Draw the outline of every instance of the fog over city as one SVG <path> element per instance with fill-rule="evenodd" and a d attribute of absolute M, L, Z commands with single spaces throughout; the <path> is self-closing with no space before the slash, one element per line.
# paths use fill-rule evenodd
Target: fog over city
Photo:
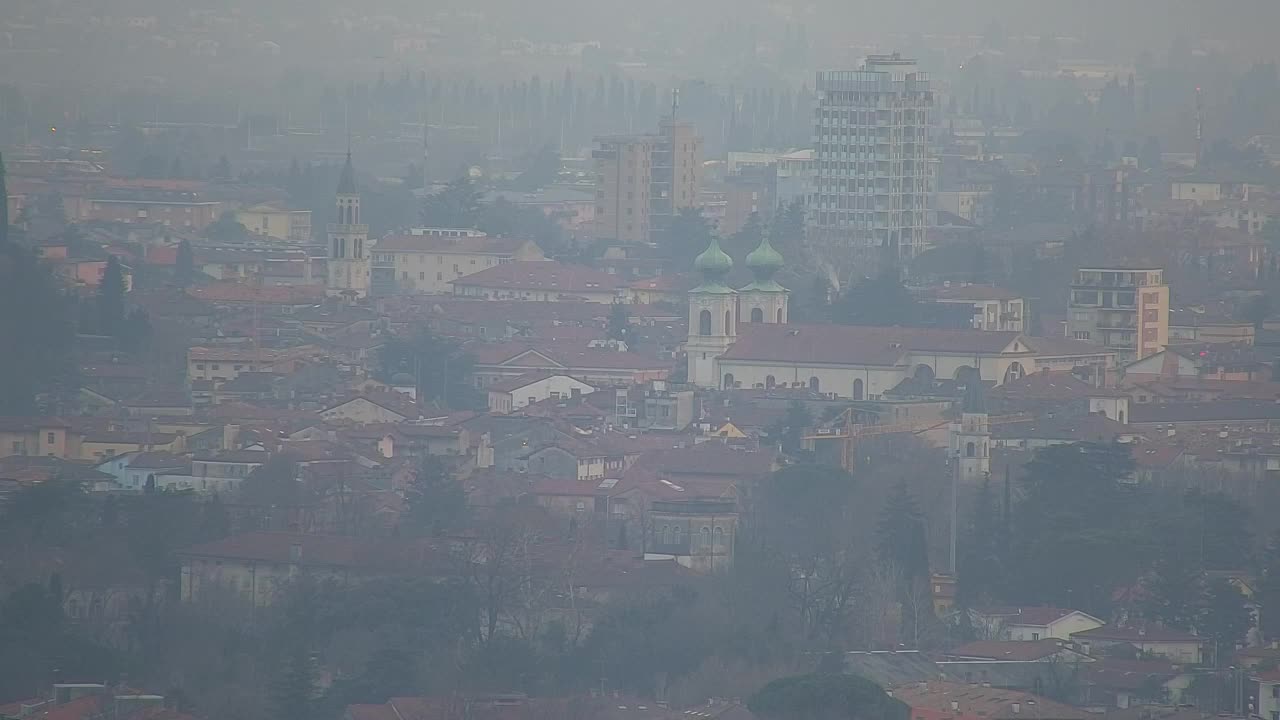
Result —
<path fill-rule="evenodd" d="M 648 0 L 0 0 L 0 720 L 1280 720 L 1280 46 L 1276 0 Z"/>

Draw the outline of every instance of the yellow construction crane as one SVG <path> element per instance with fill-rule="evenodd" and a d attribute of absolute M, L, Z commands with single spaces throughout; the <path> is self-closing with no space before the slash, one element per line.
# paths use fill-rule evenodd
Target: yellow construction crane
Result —
<path fill-rule="evenodd" d="M 852 422 L 854 408 L 850 407 L 835 418 L 824 428 L 819 428 L 813 434 L 802 436 L 806 449 L 816 450 L 817 441 L 841 441 L 841 459 L 840 466 L 847 472 L 852 472 L 854 468 L 854 449 L 857 441 L 861 439 L 892 434 L 905 434 L 920 435 L 949 425 L 953 422 L 948 420 L 926 426 L 899 424 L 864 424 Z M 1023 414 L 989 417 L 988 426 L 1034 421 L 1033 417 Z"/>

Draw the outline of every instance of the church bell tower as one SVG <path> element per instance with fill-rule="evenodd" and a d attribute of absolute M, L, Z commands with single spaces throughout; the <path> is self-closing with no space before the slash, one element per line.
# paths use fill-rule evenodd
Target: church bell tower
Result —
<path fill-rule="evenodd" d="M 356 184 L 351 154 L 348 150 L 336 192 L 336 221 L 328 224 L 328 272 L 327 289 L 329 294 L 357 298 L 364 297 L 368 294 L 370 281 L 370 261 L 367 244 L 368 226 L 362 223 L 361 212 L 361 200 Z"/>
<path fill-rule="evenodd" d="M 725 278 L 732 269 L 733 261 L 719 246 L 717 240 L 713 238 L 708 248 L 695 259 L 694 267 L 702 276 L 702 282 L 689 292 L 689 335 L 685 345 L 688 367 L 687 382 L 700 387 L 717 388 L 723 386 L 723 379 L 719 376 L 718 359 L 736 341 L 737 323 L 737 292 L 725 284 Z"/>

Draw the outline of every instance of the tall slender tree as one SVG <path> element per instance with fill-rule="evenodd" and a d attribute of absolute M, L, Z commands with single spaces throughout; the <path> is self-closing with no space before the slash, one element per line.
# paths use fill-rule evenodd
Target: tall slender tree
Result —
<path fill-rule="evenodd" d="M 125 282 L 123 270 L 117 257 L 111 256 L 108 261 L 98 291 L 99 332 L 108 335 L 119 335 L 124 328 L 125 318 L 124 302 Z"/>
<path fill-rule="evenodd" d="M 195 275 L 195 263 L 192 249 L 188 240 L 183 239 L 178 246 L 176 254 L 175 271 L 174 279 L 180 287 L 187 287 L 193 282 Z"/>

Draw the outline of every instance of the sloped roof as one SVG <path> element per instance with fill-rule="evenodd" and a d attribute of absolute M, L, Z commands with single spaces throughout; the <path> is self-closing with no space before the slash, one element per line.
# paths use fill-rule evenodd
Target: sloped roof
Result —
<path fill-rule="evenodd" d="M 447 564 L 446 554 L 426 541 L 391 538 L 361 538 L 346 536 L 277 532 L 250 532 L 188 548 L 179 554 L 188 557 L 217 558 L 253 562 L 338 567 L 359 570 L 417 571 L 441 568 Z"/>
<path fill-rule="evenodd" d="M 1050 638 L 1030 641 L 1010 641 L 986 640 L 971 642 L 953 649 L 946 654 L 952 657 L 977 658 L 995 660 L 1028 662 L 1040 660 L 1055 655 L 1065 649 L 1062 641 Z"/>
<path fill-rule="evenodd" d="M 498 289 L 552 291 L 568 294 L 609 292 L 626 287 L 626 282 L 617 276 L 583 266 L 567 265 L 552 261 L 517 261 L 502 264 L 453 280 L 455 286 L 478 286 Z"/>
<path fill-rule="evenodd" d="M 377 241 L 376 249 L 381 252 L 412 252 L 444 254 L 484 255 L 507 256 L 514 255 L 520 248 L 531 241 L 525 238 L 480 236 L 472 237 L 444 237 L 432 235 L 389 235 Z"/>
<path fill-rule="evenodd" d="M 722 359 L 793 363 L 818 363 L 840 365 L 868 365 L 891 366 L 900 363 L 905 353 L 926 351 L 950 354 L 973 354 L 1002 355 L 1021 337 L 1019 333 L 923 328 L 750 323 L 738 325 L 738 338 Z"/>

